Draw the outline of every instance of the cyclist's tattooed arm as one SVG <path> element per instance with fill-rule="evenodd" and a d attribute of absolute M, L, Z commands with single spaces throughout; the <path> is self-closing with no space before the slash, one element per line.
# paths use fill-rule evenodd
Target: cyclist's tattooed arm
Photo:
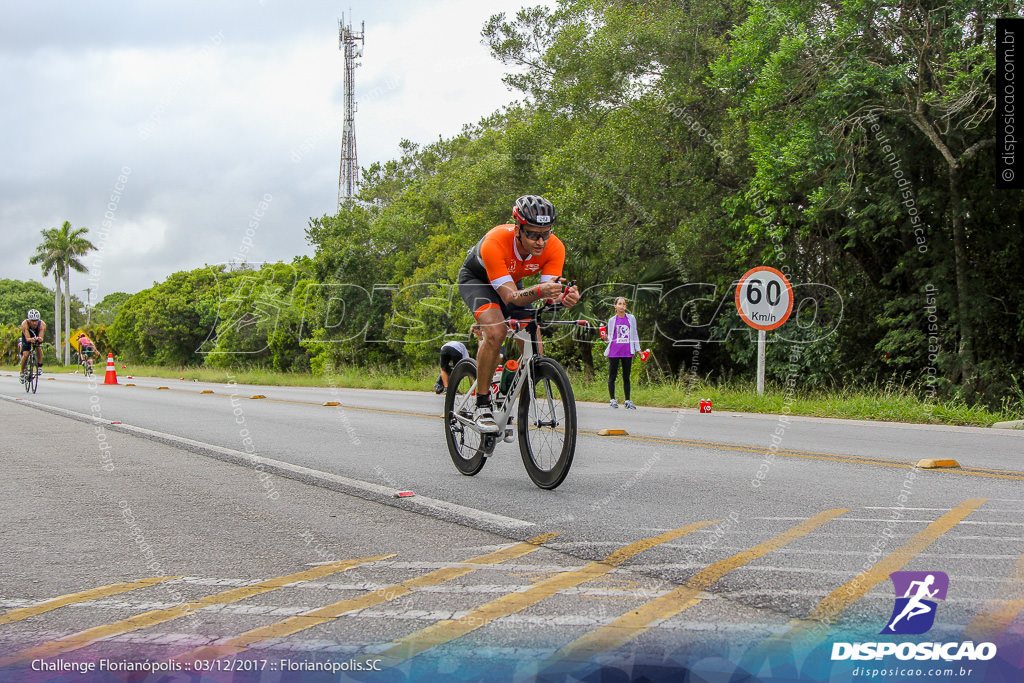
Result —
<path fill-rule="evenodd" d="M 510 297 L 509 303 L 515 304 L 521 306 L 537 301 L 540 297 L 535 287 L 527 289 L 517 290 Z"/>
<path fill-rule="evenodd" d="M 506 303 L 522 306 L 532 303 L 544 298 L 553 298 L 561 294 L 563 287 L 557 280 L 550 280 L 543 283 L 522 289 L 517 289 L 513 283 L 505 283 L 499 288 L 499 292 Z"/>

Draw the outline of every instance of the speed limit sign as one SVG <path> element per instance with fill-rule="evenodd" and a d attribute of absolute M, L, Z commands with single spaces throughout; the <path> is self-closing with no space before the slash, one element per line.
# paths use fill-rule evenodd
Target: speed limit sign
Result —
<path fill-rule="evenodd" d="M 791 285 L 782 272 L 770 267 L 762 266 L 751 269 L 741 277 L 735 292 L 735 301 L 738 313 L 747 324 L 755 329 L 767 331 L 775 329 L 785 323 L 793 309 L 793 294 Z"/>

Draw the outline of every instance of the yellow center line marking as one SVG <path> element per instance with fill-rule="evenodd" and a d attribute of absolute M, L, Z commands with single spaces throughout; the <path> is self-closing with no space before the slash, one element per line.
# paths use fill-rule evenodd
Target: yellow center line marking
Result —
<path fill-rule="evenodd" d="M 978 614 L 964 630 L 964 638 L 976 642 L 995 642 L 1024 609 L 1024 555 L 1022 555 L 998 590 L 995 598 L 986 603 L 984 611 Z"/>
<path fill-rule="evenodd" d="M 828 461 L 902 468 L 915 468 L 915 463 L 862 456 L 838 454 L 822 452 L 779 449 L 775 454 L 780 456 L 824 460 Z M 761 454 L 767 452 L 767 447 L 753 446 L 721 442 L 627 435 L 609 435 L 614 438 L 641 442 L 683 446 L 689 446 Z M 956 470 L 946 469 L 936 470 L 936 473 L 976 476 L 1024 481 L 1024 472 L 987 468 L 962 467 Z M 443 415 L 413 411 L 373 408 L 341 404 L 338 409 L 434 419 L 443 419 Z M 324 403 L 283 399 L 266 399 L 267 401 L 295 405 L 323 407 Z M 577 429 L 578 435 L 601 436 L 598 430 Z M 172 390 L 171 391 L 195 394 L 194 390 Z"/>
<path fill-rule="evenodd" d="M 53 598 L 29 607 L 13 609 L 0 616 L 0 625 L 18 621 L 68 605 L 84 602 L 113 595 L 179 578 L 181 576 L 172 576 L 168 577 L 154 577 L 131 582 L 119 583 L 82 591 Z"/>
<path fill-rule="evenodd" d="M 829 521 L 849 511 L 849 509 L 835 509 L 825 511 L 758 545 L 707 566 L 682 585 L 580 638 L 565 646 L 550 659 L 539 667 L 541 671 L 560 659 L 584 660 L 596 654 L 618 648 L 649 630 L 653 626 L 701 602 L 700 594 L 722 578 L 725 574 L 797 539 L 804 536 Z"/>
<path fill-rule="evenodd" d="M 781 456 L 849 463 L 904 468 L 914 468 L 916 464 L 904 461 L 822 452 L 779 449 L 776 454 Z M 767 451 L 767 447 L 752 446 L 719 442 L 630 435 L 606 435 L 625 440 L 683 446 L 689 446 L 762 454 Z M 1024 473 L 996 469 L 961 467 L 958 471 L 940 470 L 945 473 L 956 473 L 969 475 L 1020 480 L 1024 481 Z M 443 419 L 442 415 L 431 414 L 413 411 L 369 408 L 342 404 L 338 407 L 349 410 L 435 419 Z M 300 405 L 323 405 L 315 403 L 277 399 L 267 399 L 276 402 Z M 578 435 L 601 436 L 600 430 L 577 429 Z"/>
<path fill-rule="evenodd" d="M 988 498 L 977 498 L 967 500 L 954 508 L 916 534 L 905 544 L 850 581 L 838 587 L 818 604 L 807 617 L 794 619 L 789 622 L 790 630 L 784 634 L 766 639 L 751 652 L 751 656 L 765 657 L 769 650 L 769 646 L 780 641 L 794 643 L 798 640 L 808 647 L 815 645 L 826 633 L 842 612 L 877 585 L 887 580 L 892 572 L 898 571 L 935 541 L 985 502 Z"/>
<path fill-rule="evenodd" d="M 0 668 L 34 659 L 42 659 L 69 652 L 85 647 L 100 639 L 146 628 L 181 617 L 200 609 L 214 605 L 235 602 L 297 583 L 312 580 L 350 569 L 364 563 L 380 560 L 395 556 L 391 554 L 333 562 L 301 572 L 268 580 L 253 585 L 228 590 L 167 609 L 155 610 L 134 616 L 124 620 L 96 627 L 13 654 L 0 660 Z"/>
<path fill-rule="evenodd" d="M 416 588 L 437 585 L 462 576 L 488 565 L 496 564 L 520 557 L 540 549 L 544 543 L 557 536 L 561 532 L 554 532 L 532 538 L 525 542 L 464 561 L 465 564 L 479 566 L 453 567 L 441 569 L 376 591 L 370 594 L 340 601 L 271 625 L 251 630 L 218 645 L 201 647 L 174 657 L 177 661 L 211 660 L 234 655 L 246 650 L 254 643 L 274 638 L 286 637 L 318 625 L 329 622 L 346 613 L 390 601 L 411 593 Z"/>
<path fill-rule="evenodd" d="M 427 650 L 451 641 L 475 630 L 498 618 L 516 613 L 564 589 L 571 588 L 605 575 L 635 555 L 656 546 L 683 536 L 706 526 L 718 523 L 722 520 L 710 520 L 695 523 L 646 539 L 633 543 L 614 552 L 601 561 L 592 562 L 578 570 L 562 572 L 555 576 L 535 584 L 523 591 L 507 594 L 477 608 L 459 620 L 443 620 L 395 641 L 390 648 L 379 654 L 391 666 Z"/>
<path fill-rule="evenodd" d="M 822 460 L 836 462 L 904 468 L 914 468 L 917 464 L 910 462 L 869 457 L 819 452 L 781 449 L 775 452 L 780 456 Z M 639 436 L 617 436 L 616 438 L 635 441 L 685 446 L 690 446 L 762 454 L 766 452 L 768 448 L 718 442 Z M 961 467 L 957 470 L 936 470 L 936 472 L 961 474 L 1020 480 L 1024 480 L 1024 473 L 990 468 Z M 598 436 L 597 431 L 579 429 L 577 433 Z"/>

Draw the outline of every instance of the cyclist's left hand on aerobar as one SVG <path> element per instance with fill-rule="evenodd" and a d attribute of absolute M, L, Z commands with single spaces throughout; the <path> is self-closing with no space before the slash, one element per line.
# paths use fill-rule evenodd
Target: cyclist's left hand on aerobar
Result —
<path fill-rule="evenodd" d="M 563 290 L 561 298 L 558 303 L 562 303 L 567 308 L 571 307 L 577 303 L 580 299 L 580 294 L 578 288 L 573 284 Z"/>

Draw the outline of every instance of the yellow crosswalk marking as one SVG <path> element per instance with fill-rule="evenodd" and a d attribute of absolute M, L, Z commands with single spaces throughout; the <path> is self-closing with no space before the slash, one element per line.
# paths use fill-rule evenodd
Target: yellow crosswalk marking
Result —
<path fill-rule="evenodd" d="M 649 630 L 653 625 L 697 604 L 703 600 L 700 594 L 722 578 L 725 574 L 807 534 L 834 518 L 849 511 L 848 509 L 833 509 L 821 513 L 775 537 L 746 550 L 712 564 L 700 571 L 684 584 L 580 638 L 566 646 L 539 668 L 544 669 L 551 663 L 560 659 L 584 660 L 595 654 L 617 648 Z"/>
<path fill-rule="evenodd" d="M 721 520 L 710 520 L 695 523 L 631 544 L 614 552 L 601 561 L 593 562 L 577 570 L 563 572 L 549 579 L 540 582 L 523 591 L 505 595 L 479 607 L 461 619 L 440 621 L 394 642 L 390 648 L 379 655 L 391 666 L 422 652 L 460 637 L 498 618 L 518 612 L 564 589 L 574 587 L 605 575 L 635 555 L 663 543 L 673 540 Z"/>
<path fill-rule="evenodd" d="M 0 667 L 12 665 L 31 660 L 51 657 L 85 647 L 100 639 L 146 628 L 178 618 L 208 606 L 236 602 L 257 595 L 282 588 L 295 583 L 313 580 L 350 569 L 364 563 L 382 560 L 395 555 L 391 554 L 332 562 L 302 572 L 275 578 L 252 585 L 228 590 L 170 608 L 150 611 L 121 621 L 96 627 L 10 655 L 0 660 Z"/>
<path fill-rule="evenodd" d="M 379 590 L 369 594 L 331 604 L 271 625 L 251 630 L 218 645 L 204 647 L 173 657 L 179 661 L 211 660 L 231 656 L 246 650 L 254 643 L 274 638 L 281 638 L 333 620 L 346 613 L 380 604 L 411 593 L 413 589 L 436 585 L 452 580 L 488 565 L 496 564 L 520 557 L 540 549 L 544 543 L 557 536 L 557 532 L 542 535 L 512 546 L 464 561 L 464 564 L 472 566 L 444 568 Z"/>
<path fill-rule="evenodd" d="M 788 625 L 791 629 L 784 634 L 766 639 L 747 654 L 745 658 L 762 661 L 769 656 L 775 646 L 786 643 L 810 649 L 827 634 L 830 627 L 847 608 L 880 583 L 886 581 L 891 573 L 902 569 L 907 563 L 985 502 L 987 498 L 977 498 L 967 500 L 954 508 L 916 534 L 905 544 L 850 581 L 838 587 L 821 601 L 806 618 L 791 620 Z"/>
<path fill-rule="evenodd" d="M 964 638 L 976 642 L 995 642 L 1024 609 L 1024 555 L 1022 555 L 998 590 L 995 598 L 985 604 L 984 610 L 974 618 L 964 631 Z"/>
<path fill-rule="evenodd" d="M 68 605 L 84 602 L 114 595 L 136 589 L 150 586 L 160 583 L 179 578 L 179 576 L 172 576 L 168 577 L 154 577 L 131 582 L 113 584 L 53 598 L 30 607 L 13 609 L 0 616 L 0 625 L 18 621 Z"/>

